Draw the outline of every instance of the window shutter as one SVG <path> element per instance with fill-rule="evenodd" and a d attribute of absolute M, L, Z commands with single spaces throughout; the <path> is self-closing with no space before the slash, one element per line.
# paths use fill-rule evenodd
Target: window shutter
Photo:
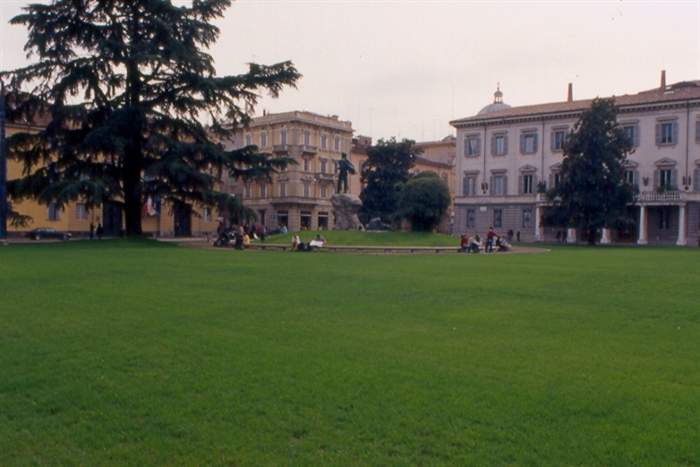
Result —
<path fill-rule="evenodd" d="M 550 173 L 548 183 L 548 188 L 550 188 L 550 189 L 554 187 L 554 173 Z"/>
<path fill-rule="evenodd" d="M 695 141 L 699 143 L 700 143 L 700 120 L 699 118 L 696 122 L 695 129 Z"/>
<path fill-rule="evenodd" d="M 553 153 L 556 150 L 555 145 L 555 141 L 556 139 L 555 134 L 556 136 L 556 131 L 552 131 L 551 133 L 550 131 L 550 148 Z"/>
<path fill-rule="evenodd" d="M 518 179 L 518 192 L 519 194 L 523 194 L 524 192 L 524 175 L 521 174 Z"/>
<path fill-rule="evenodd" d="M 675 120 L 672 124 L 673 144 L 677 144 L 679 139 L 678 138 L 678 124 Z"/>
<path fill-rule="evenodd" d="M 694 171 L 694 189 L 696 192 L 700 192 L 700 168 L 696 168 Z"/>
<path fill-rule="evenodd" d="M 492 135 L 491 142 L 491 152 L 492 156 L 493 156 L 497 155 L 496 150 L 496 143 L 497 137 L 496 135 Z"/>
<path fill-rule="evenodd" d="M 492 175 L 490 178 L 490 190 L 489 190 L 491 195 L 494 195 L 495 191 L 494 190 L 494 178 Z"/>
<path fill-rule="evenodd" d="M 525 136 L 526 135 L 522 134 L 520 136 L 520 152 L 521 154 L 525 154 Z"/>
<path fill-rule="evenodd" d="M 633 141 L 634 147 L 638 147 L 639 146 L 640 136 L 640 131 L 639 126 L 635 125 L 633 131 Z"/>
<path fill-rule="evenodd" d="M 536 133 L 534 134 L 533 135 L 533 142 L 534 140 L 533 147 L 533 153 L 537 153 L 538 149 L 538 134 Z"/>
<path fill-rule="evenodd" d="M 633 170 L 633 184 L 635 187 L 639 187 L 639 173 L 636 169 L 634 172 Z"/>
<path fill-rule="evenodd" d="M 674 189 L 678 189 L 677 176 L 678 171 L 674 168 L 671 172 L 671 185 L 673 188 Z"/>
<path fill-rule="evenodd" d="M 481 154 L 481 141 L 480 137 L 477 137 L 476 140 L 476 152 L 475 156 L 480 156 Z"/>
<path fill-rule="evenodd" d="M 504 150 L 504 155 L 508 153 L 508 137 L 509 136 L 505 135 L 503 137 L 504 142 L 503 146 Z"/>
<path fill-rule="evenodd" d="M 469 156 L 469 138 L 465 136 L 464 141 L 464 154 L 465 156 Z"/>
<path fill-rule="evenodd" d="M 537 192 L 538 178 L 536 174 L 533 174 L 532 177 L 533 189 L 533 193 L 535 193 Z"/>
<path fill-rule="evenodd" d="M 656 144 L 659 145 L 661 144 L 662 136 L 662 125 L 659 123 L 657 123 L 655 127 L 656 135 Z"/>
<path fill-rule="evenodd" d="M 508 194 L 508 178 L 505 174 L 503 177 L 503 190 L 502 195 L 504 195 L 504 196 Z"/>
<path fill-rule="evenodd" d="M 660 188 L 660 172 L 658 169 L 654 171 L 654 188 Z"/>

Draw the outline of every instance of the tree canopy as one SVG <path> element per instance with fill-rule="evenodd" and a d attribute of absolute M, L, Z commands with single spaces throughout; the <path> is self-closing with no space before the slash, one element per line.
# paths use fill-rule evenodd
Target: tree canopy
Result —
<path fill-rule="evenodd" d="M 595 99 L 592 103 L 591 108 L 582 114 L 565 141 L 563 148 L 564 156 L 560 172 L 559 183 L 548 190 L 548 198 L 553 207 L 550 211 L 550 222 L 567 226 L 583 228 L 591 245 L 596 242 L 598 229 L 612 226 L 625 217 L 627 205 L 634 199 L 634 188 L 625 178 L 627 155 L 632 151 L 632 145 L 617 121 L 617 109 L 613 99 Z"/>
<path fill-rule="evenodd" d="M 448 185 L 440 176 L 433 172 L 422 172 L 410 178 L 402 187 L 399 202 L 399 216 L 410 221 L 412 230 L 425 231 L 431 231 L 438 225 L 450 205 L 451 197 Z"/>
<path fill-rule="evenodd" d="M 367 150 L 367 159 L 361 168 L 361 179 L 364 187 L 360 196 L 363 203 L 360 213 L 364 222 L 376 217 L 380 218 L 386 221 L 394 221 L 398 212 L 401 187 L 410 178 L 410 169 L 415 165 L 415 157 L 420 151 L 416 149 L 414 141 L 406 139 L 399 142 L 394 138 L 387 140 L 381 139 Z"/>
<path fill-rule="evenodd" d="M 146 197 L 155 196 L 172 203 L 215 205 L 228 202 L 229 195 L 218 191 L 218 181 L 223 174 L 243 178 L 265 178 L 290 161 L 259 153 L 255 145 L 228 151 L 218 143 L 236 128 L 249 122 L 249 113 L 264 91 L 275 97 L 286 86 L 293 86 L 301 76 L 290 61 L 267 66 L 252 63 L 243 75 L 217 76 L 212 57 L 205 51 L 218 39 L 219 30 L 213 23 L 231 4 L 231 0 L 195 0 L 185 5 L 173 4 L 171 0 L 54 0 L 50 5 L 32 4 L 10 22 L 28 28 L 27 56 L 38 60 L 29 66 L 0 74 L 0 79 L 9 80 L 10 96 L 14 103 L 8 111 L 8 119 L 33 122 L 44 115 L 49 124 L 34 133 L 17 133 L 8 139 L 9 156 L 23 162 L 24 176 L 7 184 L 13 200 L 32 196 L 44 203 L 54 202 L 60 205 L 79 199 L 91 207 L 109 201 L 118 203 L 124 210 L 127 235 L 141 234 L 141 209 Z"/>

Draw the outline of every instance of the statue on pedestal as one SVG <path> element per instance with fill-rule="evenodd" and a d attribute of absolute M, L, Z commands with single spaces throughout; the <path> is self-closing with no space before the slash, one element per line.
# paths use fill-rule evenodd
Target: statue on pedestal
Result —
<path fill-rule="evenodd" d="M 356 173 L 355 169 L 352 163 L 347 159 L 347 156 L 344 152 L 341 156 L 341 159 L 338 163 L 338 179 L 336 193 L 348 193 L 348 173 L 352 174 Z"/>

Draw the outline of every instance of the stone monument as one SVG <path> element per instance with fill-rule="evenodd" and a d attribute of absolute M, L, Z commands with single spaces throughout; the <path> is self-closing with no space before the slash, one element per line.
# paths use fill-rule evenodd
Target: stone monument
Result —
<path fill-rule="evenodd" d="M 332 196 L 331 201 L 335 214 L 335 230 L 358 230 L 361 226 L 361 224 L 357 213 L 360 209 L 362 205 L 361 199 L 355 195 L 344 193 L 337 193 Z"/>

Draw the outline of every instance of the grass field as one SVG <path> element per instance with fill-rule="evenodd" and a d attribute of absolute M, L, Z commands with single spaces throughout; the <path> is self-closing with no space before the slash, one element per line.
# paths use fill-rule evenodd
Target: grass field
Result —
<path fill-rule="evenodd" d="M 311 241 L 319 232 L 328 241 L 329 245 L 390 246 L 452 246 L 456 247 L 460 244 L 458 238 L 443 234 L 436 234 L 425 232 L 383 232 L 341 231 L 305 231 L 299 233 L 300 237 L 303 242 Z M 292 233 L 288 233 L 269 236 L 266 240 L 269 243 L 291 243 Z"/>
<path fill-rule="evenodd" d="M 559 248 L 548 254 L 492 256 L 377 256 L 196 250 L 150 243 L 115 241 L 0 247 L 0 466 L 63 464 L 76 465 L 408 465 L 700 465 L 700 249 Z"/>

